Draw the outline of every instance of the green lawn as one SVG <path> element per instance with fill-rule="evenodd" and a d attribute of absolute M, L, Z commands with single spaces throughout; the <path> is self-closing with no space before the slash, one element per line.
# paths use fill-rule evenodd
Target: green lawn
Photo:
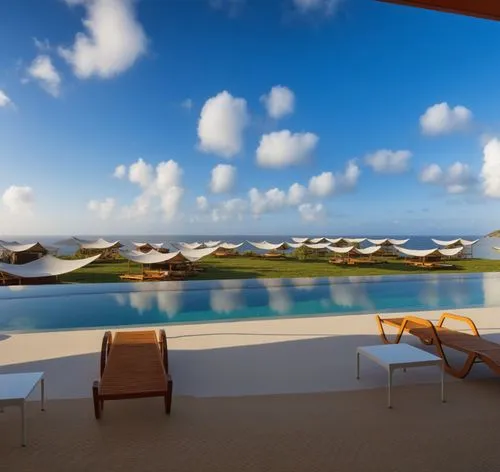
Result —
<path fill-rule="evenodd" d="M 201 265 L 205 270 L 192 278 L 196 280 L 227 279 L 262 278 L 276 278 L 344 276 L 359 276 L 422 273 L 427 273 L 431 271 L 408 266 L 399 260 L 389 260 L 388 262 L 370 266 L 339 266 L 328 264 L 327 259 L 313 259 L 302 261 L 291 258 L 284 260 L 271 260 L 255 257 L 242 257 L 220 258 L 211 257 L 204 259 Z M 111 262 L 97 262 L 79 270 L 61 277 L 61 282 L 72 283 L 78 282 L 87 283 L 120 282 L 119 275 L 128 272 L 128 263 L 125 259 Z M 446 269 L 432 271 L 434 273 L 452 273 L 493 272 L 500 271 L 500 261 L 477 259 L 455 261 L 457 269 L 450 270 Z M 131 264 L 132 272 L 139 273 L 141 269 L 139 265 Z"/>

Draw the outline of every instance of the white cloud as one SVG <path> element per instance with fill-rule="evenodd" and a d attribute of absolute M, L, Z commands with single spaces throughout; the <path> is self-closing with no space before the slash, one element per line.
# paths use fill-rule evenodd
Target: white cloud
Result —
<path fill-rule="evenodd" d="M 94 76 L 102 78 L 108 78 L 118 75 L 131 67 L 139 57 L 145 53 L 147 48 L 147 38 L 141 25 L 137 20 L 133 0 L 65 0 L 69 5 L 80 4 L 86 8 L 86 17 L 83 21 L 83 25 L 86 31 L 77 33 L 74 44 L 69 48 L 59 47 L 59 54 L 72 66 L 74 74 L 82 80 Z"/>
<path fill-rule="evenodd" d="M 12 103 L 11 99 L 8 97 L 4 91 L 0 90 L 0 108 L 5 107 L 6 107 Z"/>
<path fill-rule="evenodd" d="M 210 188 L 213 193 L 225 193 L 229 192 L 233 189 L 236 179 L 237 171 L 235 166 L 224 164 L 220 164 L 212 169 L 211 176 Z"/>
<path fill-rule="evenodd" d="M 332 172 L 324 172 L 320 174 L 311 178 L 309 182 L 309 191 L 314 195 L 320 197 L 324 197 L 332 194 L 335 188 L 335 178 Z"/>
<path fill-rule="evenodd" d="M 126 176 L 127 172 L 127 167 L 124 165 L 118 165 L 115 169 L 113 175 L 113 177 L 120 179 L 122 179 Z"/>
<path fill-rule="evenodd" d="M 261 192 L 256 188 L 252 188 L 248 193 L 252 213 L 256 216 L 281 209 L 287 204 L 287 197 L 284 191 L 277 188 L 271 189 L 265 192 Z"/>
<path fill-rule="evenodd" d="M 472 112 L 466 107 L 459 105 L 452 108 L 445 102 L 430 106 L 420 118 L 420 125 L 423 133 L 429 135 L 442 135 L 465 130 L 472 121 Z"/>
<path fill-rule="evenodd" d="M 145 162 L 141 157 L 135 163 L 130 166 L 129 171 L 129 178 L 130 182 L 139 184 L 141 187 L 146 188 L 150 185 L 153 177 L 153 167 Z"/>
<path fill-rule="evenodd" d="M 199 149 L 207 153 L 213 153 L 228 158 L 233 157 L 241 151 L 243 140 L 243 132 L 249 121 L 246 100 L 242 98 L 234 98 L 228 91 L 224 91 L 207 100 L 202 108 L 198 125 Z"/>
<path fill-rule="evenodd" d="M 327 15 L 331 15 L 335 13 L 343 0 L 293 0 L 293 4 L 299 12 L 304 14 L 309 13 L 313 13 L 318 12 L 323 13 Z"/>
<path fill-rule="evenodd" d="M 483 164 L 481 174 L 484 194 L 489 197 L 500 198 L 500 140 L 495 138 L 489 141 L 484 147 L 483 154 Z"/>
<path fill-rule="evenodd" d="M 160 162 L 154 170 L 152 165 L 146 162 L 142 159 L 139 159 L 129 167 L 128 176 L 130 182 L 139 186 L 142 190 L 141 194 L 137 196 L 132 205 L 123 208 L 122 213 L 125 218 L 136 218 L 148 215 L 151 211 L 155 209 L 155 202 L 159 203 L 159 208 L 166 219 L 171 220 L 177 216 L 182 198 L 184 194 L 184 189 L 182 185 L 182 179 L 183 171 L 177 162 L 173 160 Z"/>
<path fill-rule="evenodd" d="M 279 85 L 277 86 L 273 86 L 269 94 L 261 96 L 261 101 L 266 107 L 268 114 L 271 118 L 278 119 L 289 114 L 293 113 L 295 104 L 295 96 L 292 90 L 284 86 Z"/>
<path fill-rule="evenodd" d="M 443 178 L 444 173 L 441 167 L 437 164 L 430 164 L 423 169 L 420 175 L 420 180 L 424 183 L 428 183 L 435 184 L 441 182 Z"/>
<path fill-rule="evenodd" d="M 7 209 L 12 213 L 23 213 L 31 211 L 35 201 L 34 192 L 32 188 L 28 186 L 20 186 L 12 185 L 4 191 L 2 198 L 2 202 Z"/>
<path fill-rule="evenodd" d="M 302 203 L 305 199 L 307 195 L 307 188 L 302 185 L 298 183 L 293 183 L 290 187 L 288 191 L 288 197 L 287 197 L 289 205 L 298 205 Z"/>
<path fill-rule="evenodd" d="M 162 210 L 165 217 L 169 221 L 173 219 L 177 216 L 181 200 L 184 193 L 184 189 L 178 186 L 174 186 L 163 190 L 160 195 L 161 205 Z"/>
<path fill-rule="evenodd" d="M 116 202 L 114 198 L 108 197 L 102 201 L 94 200 L 89 201 L 88 205 L 88 209 L 93 212 L 95 212 L 100 219 L 105 220 L 109 219 L 116 205 Z"/>
<path fill-rule="evenodd" d="M 353 160 L 348 162 L 344 173 L 333 174 L 332 172 L 324 172 L 316 176 L 313 176 L 309 181 L 309 190 L 311 194 L 317 197 L 325 197 L 334 193 L 339 193 L 346 192 L 353 189 L 357 184 L 361 172 L 357 163 Z"/>
<path fill-rule="evenodd" d="M 453 194 L 463 193 L 469 190 L 470 187 L 475 184 L 476 180 L 475 176 L 472 173 L 469 165 L 460 162 L 456 162 L 444 170 L 438 164 L 432 164 L 425 167 L 420 174 L 420 178 L 421 182 L 440 186 L 444 187 L 448 193 Z"/>
<path fill-rule="evenodd" d="M 325 216 L 325 212 L 323 204 L 319 203 L 315 204 L 305 203 L 306 204 L 301 204 L 298 208 L 299 213 L 302 219 L 307 222 L 311 222 L 323 220 Z"/>
<path fill-rule="evenodd" d="M 318 142 L 319 138 L 315 134 L 307 132 L 305 133 L 292 133 L 288 130 L 277 131 L 262 136 L 256 154 L 258 164 L 263 167 L 274 168 L 281 168 L 302 163 L 310 157 Z"/>
<path fill-rule="evenodd" d="M 405 150 L 391 151 L 393 150 L 382 149 L 366 156 L 365 159 L 366 164 L 370 166 L 375 172 L 384 173 L 401 173 L 407 171 L 409 167 L 410 160 L 412 156 L 412 152 Z"/>
<path fill-rule="evenodd" d="M 208 211 L 209 205 L 207 198 L 204 196 L 198 196 L 196 199 L 196 205 L 198 210 L 202 212 Z"/>
<path fill-rule="evenodd" d="M 211 217 L 214 222 L 226 221 L 243 220 L 245 214 L 248 208 L 248 203 L 244 199 L 238 198 L 234 198 L 223 202 L 216 208 L 212 209 Z"/>
<path fill-rule="evenodd" d="M 28 76 L 37 81 L 44 90 L 56 98 L 60 93 L 61 77 L 53 65 L 50 57 L 42 54 L 35 58 L 27 70 Z"/>
<path fill-rule="evenodd" d="M 187 98 L 181 102 L 181 107 L 187 110 L 191 110 L 193 106 L 193 100 L 189 98 Z"/>

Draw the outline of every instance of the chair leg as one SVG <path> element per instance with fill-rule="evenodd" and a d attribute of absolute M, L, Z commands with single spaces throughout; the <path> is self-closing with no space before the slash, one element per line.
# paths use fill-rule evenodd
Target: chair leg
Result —
<path fill-rule="evenodd" d="M 95 417 L 96 419 L 100 419 L 101 415 L 101 405 L 102 401 L 99 398 L 99 393 L 98 395 L 99 387 L 99 383 L 98 381 L 94 381 L 92 389 L 93 397 L 94 409 Z"/>
<path fill-rule="evenodd" d="M 172 396 L 173 384 L 172 380 L 168 380 L 168 391 L 166 395 L 165 396 L 165 410 L 167 415 L 170 415 L 171 410 Z"/>

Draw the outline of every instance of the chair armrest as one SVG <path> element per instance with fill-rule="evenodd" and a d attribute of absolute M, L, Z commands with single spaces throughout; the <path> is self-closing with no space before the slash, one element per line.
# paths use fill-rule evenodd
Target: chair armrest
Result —
<path fill-rule="evenodd" d="M 480 337 L 480 335 L 475 324 L 472 319 L 464 316 L 451 313 L 443 313 L 441 316 L 437 325 L 438 327 L 442 327 L 447 319 L 451 319 L 462 322 L 468 325 L 472 332 L 474 336 Z"/>

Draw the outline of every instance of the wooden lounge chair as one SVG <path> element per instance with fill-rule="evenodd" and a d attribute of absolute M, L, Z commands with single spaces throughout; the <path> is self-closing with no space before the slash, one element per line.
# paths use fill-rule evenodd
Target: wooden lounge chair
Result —
<path fill-rule="evenodd" d="M 92 388 L 95 414 L 96 419 L 100 418 L 104 401 L 113 400 L 152 397 L 164 397 L 166 413 L 170 415 L 173 383 L 168 368 L 168 352 L 166 335 L 164 330 L 160 330 L 160 340 L 158 340 L 154 330 L 142 331 L 118 332 L 113 336 L 108 330 L 104 335 L 102 343 L 100 366 L 100 381 L 95 381 Z"/>
<path fill-rule="evenodd" d="M 411 316 L 396 318 L 376 318 L 382 340 L 386 344 L 399 342 L 402 336 L 406 332 L 419 338 L 425 345 L 434 345 L 444 361 L 447 372 L 458 378 L 465 378 L 474 364 L 483 362 L 496 373 L 500 375 L 500 344 L 485 339 L 481 337 L 474 323 L 470 318 L 450 313 L 443 313 L 436 326 L 430 321 L 419 317 Z M 445 347 L 465 353 L 468 357 L 461 368 L 451 367 L 444 350 Z M 444 327 L 445 321 L 449 319 L 465 323 L 471 330 L 472 334 Z M 399 329 L 394 341 L 390 341 L 387 337 L 384 329 L 384 325 Z"/>

